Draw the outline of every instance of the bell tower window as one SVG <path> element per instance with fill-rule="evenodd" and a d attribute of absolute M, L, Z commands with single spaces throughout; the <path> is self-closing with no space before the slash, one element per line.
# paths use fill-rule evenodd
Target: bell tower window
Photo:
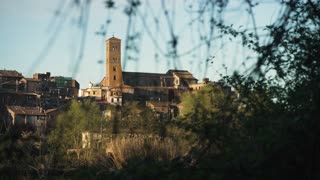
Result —
<path fill-rule="evenodd" d="M 116 80 L 116 76 L 114 76 L 114 80 Z"/>

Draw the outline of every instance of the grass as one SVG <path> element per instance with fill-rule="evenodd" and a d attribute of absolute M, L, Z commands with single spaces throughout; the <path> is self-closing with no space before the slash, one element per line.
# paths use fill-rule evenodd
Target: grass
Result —
<path fill-rule="evenodd" d="M 154 136 L 149 137 L 147 136 L 137 136 L 131 137 L 125 137 L 112 139 L 109 143 L 106 144 L 106 150 L 107 156 L 105 159 L 105 163 L 113 169 L 120 169 L 125 166 L 126 166 L 129 161 L 133 159 L 138 159 L 142 160 L 146 159 L 156 161 L 169 161 L 178 157 L 179 157 L 185 153 L 185 150 L 182 149 L 178 143 L 174 141 L 170 138 L 165 138 L 161 139 L 160 137 Z"/>

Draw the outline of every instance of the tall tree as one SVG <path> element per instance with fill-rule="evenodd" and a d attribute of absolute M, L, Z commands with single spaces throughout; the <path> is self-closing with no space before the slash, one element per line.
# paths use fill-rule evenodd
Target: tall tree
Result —
<path fill-rule="evenodd" d="M 91 132 L 100 132 L 100 128 L 102 121 L 102 115 L 97 104 L 93 102 L 87 101 L 82 102 L 72 101 L 69 109 L 65 112 L 59 115 L 54 129 L 49 133 L 48 139 L 49 145 L 53 147 L 52 149 L 56 150 L 59 155 L 64 156 L 68 149 L 78 149 L 82 148 L 82 133 L 86 131 Z"/>

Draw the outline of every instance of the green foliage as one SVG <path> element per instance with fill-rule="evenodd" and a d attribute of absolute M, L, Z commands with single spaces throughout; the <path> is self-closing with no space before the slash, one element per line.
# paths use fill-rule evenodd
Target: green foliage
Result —
<path fill-rule="evenodd" d="M 319 169 L 319 144 L 320 140 L 319 103 L 320 66 L 318 60 L 320 56 L 318 49 L 320 36 L 319 29 L 319 2 L 309 2 L 304 3 L 300 2 L 293 5 L 285 24 L 269 26 L 272 39 L 266 46 L 260 46 L 251 39 L 245 45 L 253 45 L 260 56 L 257 63 L 258 75 L 254 78 L 236 74 L 231 77 L 225 77 L 224 82 L 233 86 L 238 94 L 237 108 L 232 108 L 232 116 L 230 121 L 237 125 L 223 128 L 217 124 L 210 126 L 209 122 L 217 122 L 218 116 L 211 115 L 217 107 L 211 105 L 223 102 L 225 97 L 215 99 L 219 102 L 207 103 L 211 97 L 209 91 L 203 91 L 199 94 L 193 94 L 184 99 L 187 104 L 185 118 L 181 121 L 189 123 L 190 127 L 186 126 L 198 135 L 205 137 L 216 144 L 221 140 L 219 151 L 213 151 L 208 148 L 198 145 L 189 156 L 197 161 L 195 166 L 202 168 L 211 167 L 207 173 L 215 175 L 219 178 L 226 179 L 234 178 L 247 179 L 284 179 L 288 178 L 299 179 L 316 179 L 320 178 Z M 265 79 L 263 69 L 273 70 L 273 79 Z M 218 127 L 221 133 L 216 133 L 212 136 L 202 136 L 206 132 L 217 132 Z M 208 131 L 203 127 L 209 127 Z M 235 101 L 226 100 L 230 103 Z M 219 112 L 224 111 L 219 108 Z M 199 160 L 202 156 L 206 157 Z"/>
<path fill-rule="evenodd" d="M 220 85 L 216 85 L 210 84 L 195 93 L 189 93 L 185 94 L 182 98 L 181 109 L 181 115 L 178 122 L 188 130 L 190 130 L 198 135 L 202 142 L 207 140 L 211 143 L 223 134 L 223 131 L 227 128 L 234 125 L 235 122 L 232 121 L 233 115 L 236 110 L 236 105 L 234 101 L 231 93 L 225 93 Z"/>
<path fill-rule="evenodd" d="M 67 111 L 62 113 L 58 116 L 57 121 L 54 129 L 50 133 L 48 137 L 48 143 L 61 154 L 58 154 L 62 156 L 66 153 L 67 149 L 76 149 L 81 148 L 82 144 L 81 143 L 81 133 L 86 131 L 93 132 L 99 132 L 101 123 L 103 122 L 102 115 L 97 104 L 93 102 L 88 101 L 82 102 L 72 101 L 70 106 Z"/>
<path fill-rule="evenodd" d="M 159 119 L 154 116 L 154 114 L 151 109 L 148 108 L 138 104 L 137 102 L 126 102 L 121 108 L 121 115 L 122 119 L 120 120 L 119 121 L 120 125 L 119 127 L 122 132 L 129 134 L 159 134 L 160 132 L 161 127 L 162 123 L 159 120 Z"/>
<path fill-rule="evenodd" d="M 20 176 L 25 175 L 37 177 L 36 176 L 31 168 L 39 165 L 38 157 L 40 152 L 39 143 L 39 137 L 35 136 L 30 132 L 21 132 L 21 134 L 18 138 L 16 134 L 17 132 L 13 129 L 6 132 L 0 136 L 0 177 L 5 177 Z"/>

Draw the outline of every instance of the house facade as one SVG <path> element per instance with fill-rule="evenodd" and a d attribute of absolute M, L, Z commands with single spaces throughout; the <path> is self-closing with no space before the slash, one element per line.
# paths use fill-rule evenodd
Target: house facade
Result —
<path fill-rule="evenodd" d="M 18 72 L 15 70 L 0 70 L 0 91 L 16 91 L 17 93 L 18 89 L 19 81 L 23 78 L 22 74 Z"/>
<path fill-rule="evenodd" d="M 45 133 L 47 129 L 51 127 L 54 123 L 53 121 L 55 120 L 57 115 L 58 115 L 58 110 L 56 109 L 51 109 L 43 110 L 42 108 L 38 107 L 33 107 L 13 106 L 6 106 L 9 115 L 7 118 L 6 123 L 10 126 L 14 126 L 12 127 L 19 126 L 27 126 L 33 130 L 39 135 Z"/>

